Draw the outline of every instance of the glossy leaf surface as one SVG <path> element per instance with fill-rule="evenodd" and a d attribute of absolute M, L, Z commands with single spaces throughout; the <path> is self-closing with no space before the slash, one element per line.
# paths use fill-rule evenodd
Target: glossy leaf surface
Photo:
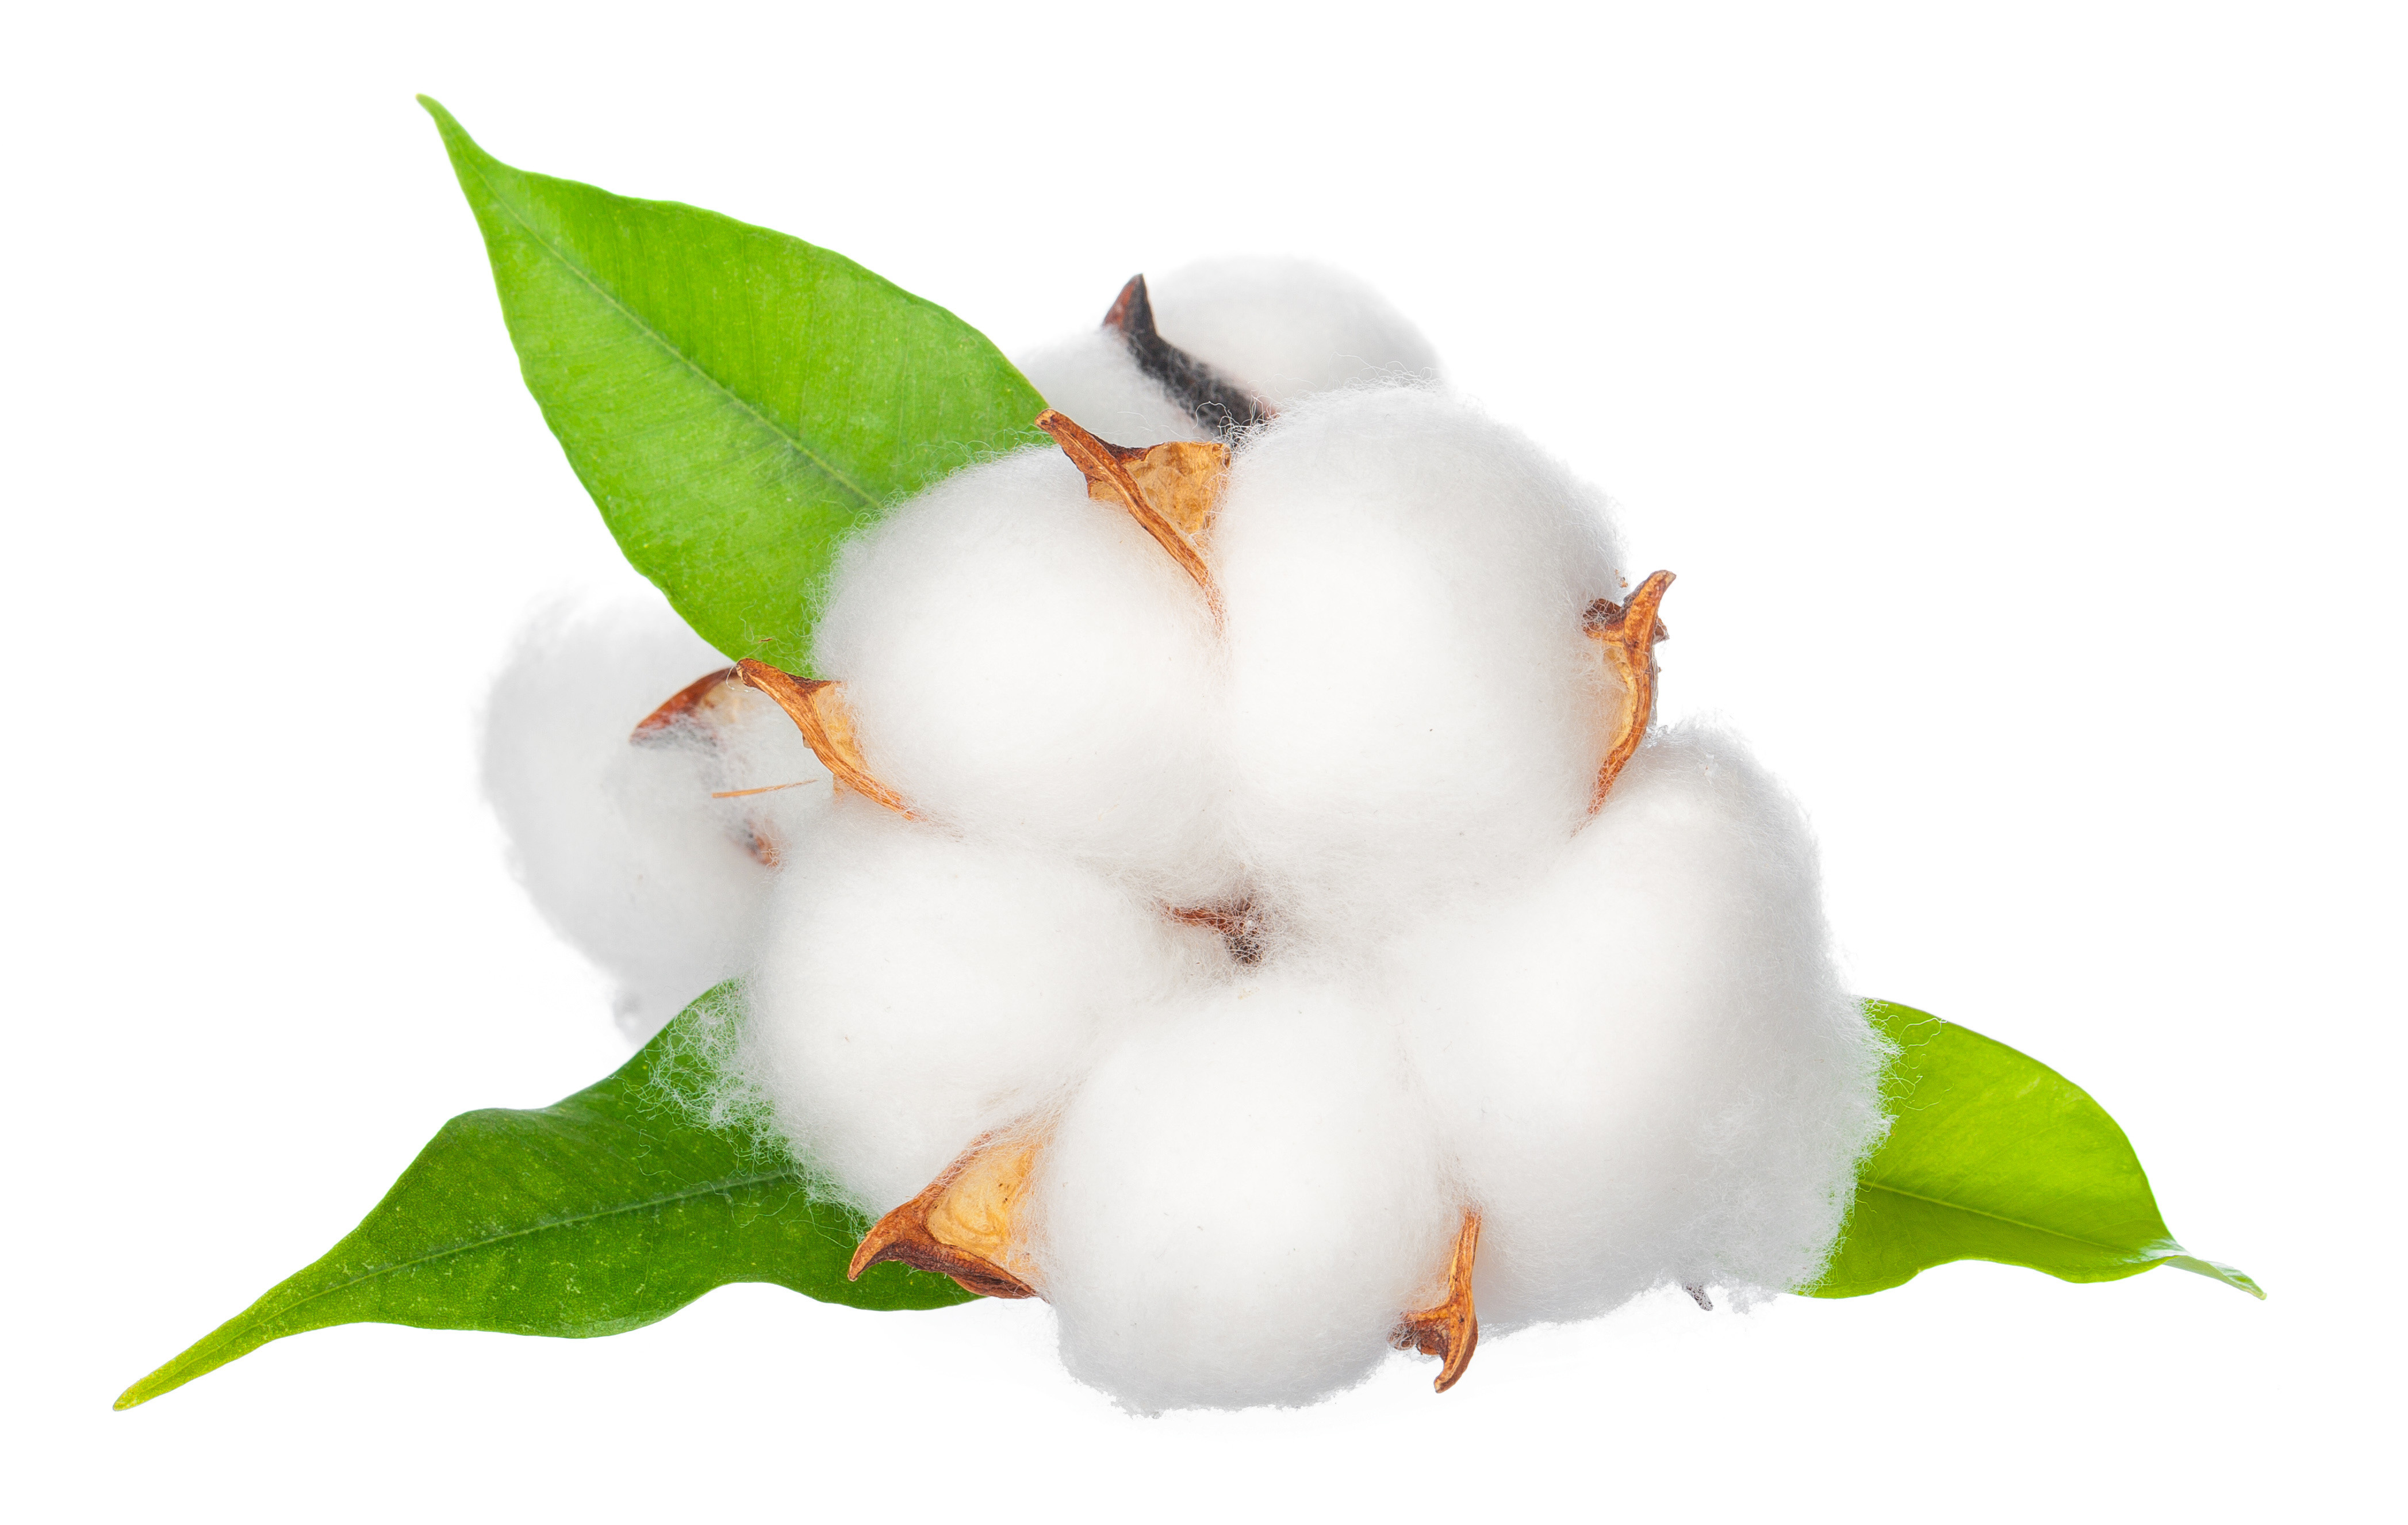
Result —
<path fill-rule="evenodd" d="M 670 1088 L 706 1022 L 727 1017 L 728 986 L 691 1007 L 612 1076 L 546 1109 L 472 1111 L 448 1122 L 358 1228 L 322 1258 L 125 1392 L 116 1406 L 138 1404 L 285 1335 L 353 1321 L 574 1337 L 613 1334 L 658 1320 L 724 1283 L 772 1282 L 823 1300 L 872 1309 L 925 1309 L 970 1300 L 950 1280 L 884 1264 L 849 1284 L 846 1264 L 867 1224 L 858 1215 L 810 1196 L 784 1154 L 744 1134 L 702 1125 Z"/>
<path fill-rule="evenodd" d="M 843 535 L 888 505 L 976 459 L 1046 439 L 1032 427 L 1043 399 L 978 330 L 834 252 L 770 230 L 681 204 L 633 199 L 509 166 L 483 151 L 440 106 L 424 98 L 485 240 L 503 309 L 527 386 L 631 563 L 664 589 L 685 620 L 730 658 L 754 657 L 789 671 L 807 672 L 811 599 Z"/>
<path fill-rule="evenodd" d="M 2111 1281 L 2171 1263 L 2262 1297 L 2256 1284 L 2237 1269 L 2192 1257 L 2170 1235 L 2140 1162 L 2122 1129 L 2086 1092 L 2046 1066 L 2000 1043 L 1911 1008 L 1873 1000 L 1867 1011 L 1900 1049 L 1888 1086 L 1896 1118 L 1889 1136 L 1861 1172 L 1855 1207 L 1833 1261 L 1811 1293 L 1828 1298 L 1861 1295 L 1900 1285 L 1924 1270 L 1951 1260 L 1978 1259 L 2028 1267 L 2075 1282 Z"/>

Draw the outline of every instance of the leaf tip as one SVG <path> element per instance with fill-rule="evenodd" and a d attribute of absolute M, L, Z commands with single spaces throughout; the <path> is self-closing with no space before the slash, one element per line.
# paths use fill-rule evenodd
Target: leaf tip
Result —
<path fill-rule="evenodd" d="M 2233 1266 L 2185 1254 L 2177 1254 L 2167 1258 L 2167 1263 L 2243 1291 L 2261 1302 L 2267 1301 L 2268 1295 L 2251 1276 Z"/>
<path fill-rule="evenodd" d="M 164 1367 L 146 1375 L 130 1386 L 115 1399 L 112 1404 L 112 1412 L 122 1412 L 148 1402 L 181 1383 L 174 1380 L 161 1381 L 170 1368 Z"/>
<path fill-rule="evenodd" d="M 436 124 L 448 154 L 456 163 L 464 157 L 485 158 L 483 151 L 454 116 L 438 101 L 430 95 L 420 94 L 414 97 Z"/>

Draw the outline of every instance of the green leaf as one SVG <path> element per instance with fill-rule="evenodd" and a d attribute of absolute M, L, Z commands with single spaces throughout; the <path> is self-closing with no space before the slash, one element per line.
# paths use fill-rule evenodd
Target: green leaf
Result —
<path fill-rule="evenodd" d="M 663 589 L 689 624 L 727 655 L 807 672 L 812 599 L 841 537 L 882 509 L 974 460 L 1048 440 L 1032 427 L 1043 399 L 978 330 L 840 256 L 787 236 L 681 204 L 632 199 L 508 166 L 483 151 L 440 105 L 423 96 L 483 234 L 504 313 L 528 387 L 629 560 Z"/>
<path fill-rule="evenodd" d="M 1889 1135 L 1860 1173 L 1856 1201 L 1835 1258 L 1811 1295 L 1853 1297 L 1899 1286 L 1927 1268 L 1960 1259 L 1986 1259 L 2036 1269 L 2075 1283 L 2114 1280 L 2171 1263 L 2263 1298 L 2255 1281 L 2234 1268 L 2192 1257 L 2171 1236 L 2134 1150 L 2121 1129 L 2086 1093 L 2049 1068 L 1993 1040 L 1909 1007 L 1869 1000 L 1867 1013 L 1901 1049 L 1889 1079 L 1896 1118 Z"/>
<path fill-rule="evenodd" d="M 477 1111 L 453 1118 L 437 1134 L 367 1217 L 326 1255 L 123 1393 L 115 1407 L 139 1404 L 283 1336 L 351 1321 L 575 1337 L 614 1334 L 661 1319 L 722 1284 L 773 1282 L 823 1300 L 867 1309 L 926 1309 L 971 1300 L 949 1279 L 882 1264 L 849 1284 L 845 1267 L 867 1225 L 857 1214 L 812 1196 L 782 1152 L 744 1130 L 708 1127 L 676 1088 L 693 1056 L 734 1017 L 732 985 L 707 994 L 609 1078 L 545 1109 Z"/>

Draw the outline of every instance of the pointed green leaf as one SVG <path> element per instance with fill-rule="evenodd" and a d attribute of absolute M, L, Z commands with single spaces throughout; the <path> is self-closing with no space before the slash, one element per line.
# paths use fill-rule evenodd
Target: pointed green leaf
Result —
<path fill-rule="evenodd" d="M 529 389 L 631 563 L 664 589 L 687 622 L 727 655 L 807 671 L 812 597 L 842 535 L 881 510 L 977 458 L 1046 439 L 1032 427 L 1043 399 L 975 328 L 835 253 L 784 235 L 681 204 L 633 199 L 509 166 L 483 151 L 440 105 L 423 97 L 484 237 L 507 323 Z"/>
<path fill-rule="evenodd" d="M 670 1088 L 708 1026 L 729 1020 L 733 987 L 724 985 L 695 1003 L 612 1076 L 546 1109 L 472 1111 L 448 1122 L 358 1228 L 328 1253 L 119 1397 L 120 1410 L 145 1402 L 283 1336 L 351 1321 L 577 1337 L 619 1333 L 663 1318 L 717 1286 L 742 1281 L 774 1282 L 816 1298 L 870 1309 L 925 1309 L 970 1300 L 953 1281 L 885 1264 L 849 1283 L 845 1267 L 867 1225 L 858 1215 L 811 1195 L 782 1152 L 740 1130 L 710 1129 Z"/>
<path fill-rule="evenodd" d="M 1896 1114 L 1891 1132 L 1860 1173 L 1856 1201 L 1838 1251 L 1812 1295 L 1846 1298 L 1899 1286 L 1928 1267 L 1973 1258 L 2028 1267 L 2074 1282 L 2110 1281 L 2172 1263 L 2263 1298 L 2253 1280 L 2235 1269 L 2192 1257 L 2171 1237 L 2136 1154 L 2120 1128 L 2085 1091 L 2038 1061 L 1971 1030 L 1892 1002 L 1869 1001 L 1868 1014 L 1901 1049 L 1888 1086 Z"/>

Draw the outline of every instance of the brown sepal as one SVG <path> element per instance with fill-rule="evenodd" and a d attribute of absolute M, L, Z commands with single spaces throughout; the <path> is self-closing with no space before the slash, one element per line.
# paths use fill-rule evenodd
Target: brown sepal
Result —
<path fill-rule="evenodd" d="M 1467 1369 L 1478 1343 L 1478 1323 L 1473 1301 L 1472 1283 L 1482 1220 L 1477 1210 L 1467 1210 L 1450 1259 L 1445 1298 L 1436 1305 L 1404 1315 L 1390 1340 L 1393 1347 L 1441 1358 L 1442 1367 L 1434 1381 L 1434 1390 L 1442 1393 L 1453 1388 Z"/>
<path fill-rule="evenodd" d="M 1225 433 L 1275 417 L 1275 410 L 1268 401 L 1227 376 L 1166 340 L 1157 332 L 1144 277 L 1140 273 L 1125 283 L 1103 320 L 1103 327 L 1119 334 L 1140 370 L 1167 389 L 1200 427 Z"/>
<path fill-rule="evenodd" d="M 1101 439 L 1059 411 L 1048 410 L 1036 419 L 1036 426 L 1049 434 L 1087 480 L 1090 498 L 1124 508 L 1210 597 L 1211 576 L 1196 544 L 1218 502 L 1230 460 L 1228 446 L 1213 443 L 1177 440 L 1148 448 L 1116 446 Z"/>
<path fill-rule="evenodd" d="M 1041 1141 L 1025 1134 L 989 1135 L 978 1141 L 916 1196 L 882 1217 L 863 1239 L 849 1265 L 848 1279 L 857 1280 L 867 1268 L 888 1259 L 949 1277 L 972 1294 L 1005 1299 L 1038 1297 L 1030 1279 L 1034 1266 L 1014 1241 L 1016 1222 Z"/>
<path fill-rule="evenodd" d="M 738 669 L 729 667 L 704 675 L 677 692 L 638 723 L 629 737 L 631 741 L 642 744 L 659 738 L 678 723 L 690 720 L 706 722 L 716 718 L 716 712 L 728 702 L 724 691 L 729 683 L 741 682 Z"/>
<path fill-rule="evenodd" d="M 1654 657 L 1654 644 L 1670 637 L 1657 614 L 1664 594 L 1675 578 L 1671 572 L 1659 570 L 1646 578 L 1624 606 L 1600 598 L 1588 611 L 1584 626 L 1621 687 L 1621 698 L 1596 781 L 1589 808 L 1592 814 L 1602 806 L 1614 781 L 1641 741 L 1652 718 L 1658 669 Z"/>
<path fill-rule="evenodd" d="M 858 746 L 850 712 L 843 699 L 840 682 L 802 679 L 749 657 L 737 665 L 744 683 L 770 696 L 791 718 L 814 754 L 839 784 L 909 818 L 912 813 L 902 798 L 875 778 L 869 770 Z"/>

